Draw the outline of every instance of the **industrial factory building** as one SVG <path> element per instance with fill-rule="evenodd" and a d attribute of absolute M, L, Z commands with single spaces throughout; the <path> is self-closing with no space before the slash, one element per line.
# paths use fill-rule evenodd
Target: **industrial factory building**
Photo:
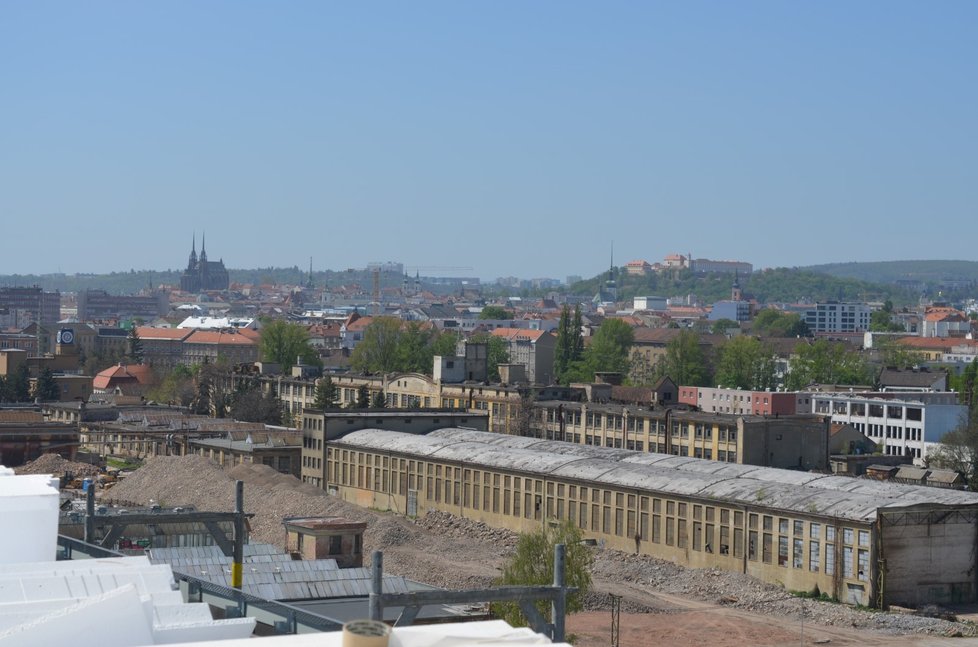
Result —
<path fill-rule="evenodd" d="M 847 602 L 870 606 L 944 604 L 976 601 L 978 516 L 978 494 L 870 480 L 512 436 L 455 428 L 422 435 L 370 429 L 356 431 L 327 443 L 326 488 L 343 499 L 367 507 L 391 510 L 414 517 L 435 509 L 517 531 L 527 531 L 556 519 L 568 519 L 609 548 L 646 554 L 695 568 L 716 568 L 743 573 L 799 591 L 817 590 Z"/>

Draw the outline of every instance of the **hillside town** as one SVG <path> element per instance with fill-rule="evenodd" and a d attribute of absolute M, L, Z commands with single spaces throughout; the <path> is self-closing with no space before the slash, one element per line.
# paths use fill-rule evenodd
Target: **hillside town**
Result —
<path fill-rule="evenodd" d="M 94 528 L 69 498 L 58 533 L 127 554 L 142 554 L 206 581 L 206 566 L 185 566 L 178 546 L 220 545 L 232 533 L 226 472 L 258 488 L 249 550 L 309 560 L 305 591 L 260 593 L 278 600 L 302 598 L 334 618 L 333 597 L 307 588 L 332 576 L 314 564 L 335 560 L 367 579 L 364 547 L 385 548 L 406 591 L 418 583 L 455 588 L 492 583 L 476 564 L 417 566 L 376 533 L 406 533 L 391 516 L 443 531 L 450 527 L 484 559 L 503 560 L 519 534 L 548 523 L 569 523 L 597 546 L 598 572 L 612 559 L 614 576 L 599 583 L 606 592 L 650 564 L 670 563 L 691 583 L 702 568 L 723 578 L 748 577 L 759 592 L 750 597 L 741 581 L 722 584 L 717 593 L 763 615 L 756 602 L 773 590 L 814 591 L 838 604 L 879 609 L 950 609 L 976 601 L 972 540 L 978 524 L 973 423 L 976 355 L 974 301 L 951 303 L 921 296 L 916 304 L 869 301 L 761 302 L 750 291 L 752 264 L 669 254 L 660 262 L 633 261 L 598 276 L 595 294 L 580 294 L 558 281 L 533 280 L 531 296 L 506 296 L 505 279 L 490 287 L 470 278 L 410 276 L 399 262 L 371 263 L 361 271 L 370 284 L 318 285 L 311 270 L 299 285 L 234 284 L 222 262 L 211 262 L 195 242 L 179 285 L 161 285 L 137 295 L 115 295 L 99 289 L 67 294 L 28 286 L 0 287 L 0 462 L 11 468 L 60 477 L 65 490 L 100 502 Z M 703 304 L 693 295 L 624 294 L 626 278 L 679 273 L 728 281 L 729 298 Z M 113 515 L 163 507 L 170 520 L 149 526 L 112 526 Z M 904 632 L 961 632 L 963 625 L 910 616 L 894 616 Z M 303 533 L 337 538 L 305 556 Z M 650 613 L 649 598 L 626 596 L 630 611 Z M 589 597 L 588 613 L 600 613 L 615 595 Z M 264 502 L 263 487 L 292 493 L 279 503 Z M 500 553 L 479 544 L 486 536 L 509 547 Z M 780 612 L 817 615 L 818 609 L 781 607 Z M 413 529 L 408 545 L 433 541 Z M 684 593 L 709 597 L 698 583 Z M 871 629 L 860 618 L 836 619 Z"/>

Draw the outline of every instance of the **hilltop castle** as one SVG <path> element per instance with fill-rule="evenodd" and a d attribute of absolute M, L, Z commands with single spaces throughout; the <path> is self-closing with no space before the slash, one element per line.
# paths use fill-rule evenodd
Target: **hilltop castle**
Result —
<path fill-rule="evenodd" d="M 229 275 L 222 259 L 216 262 L 208 261 L 205 246 L 205 240 L 202 236 L 202 246 L 199 259 L 196 252 L 196 241 L 194 237 L 188 264 L 181 277 L 180 284 L 181 291 L 195 293 L 212 290 L 227 290 L 229 286 Z"/>

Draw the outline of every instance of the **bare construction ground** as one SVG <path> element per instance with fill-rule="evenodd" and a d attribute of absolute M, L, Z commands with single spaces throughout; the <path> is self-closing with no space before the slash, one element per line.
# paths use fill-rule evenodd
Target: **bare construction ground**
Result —
<path fill-rule="evenodd" d="M 716 570 L 687 569 L 667 561 L 615 551 L 595 549 L 594 586 L 586 601 L 587 612 L 569 617 L 567 631 L 577 635 L 581 647 L 609 645 L 611 622 L 609 594 L 622 595 L 621 647 L 660 645 L 792 645 L 805 644 L 917 646 L 978 644 L 978 640 L 949 637 L 977 635 L 975 624 L 861 610 L 849 606 L 797 598 L 780 588 L 740 574 Z M 233 481 L 245 481 L 245 509 L 256 514 L 252 522 L 252 539 L 284 546 L 285 534 L 280 519 L 289 516 L 339 516 L 368 522 L 364 551 L 383 550 L 386 571 L 445 588 L 485 587 L 491 583 L 516 544 L 516 534 L 443 513 L 431 513 L 415 522 L 390 513 L 356 507 L 264 466 L 241 465 L 226 472 L 211 461 L 197 457 L 157 457 L 105 494 L 108 501 L 146 505 L 152 500 L 165 506 L 192 505 L 201 510 L 233 510 Z"/>

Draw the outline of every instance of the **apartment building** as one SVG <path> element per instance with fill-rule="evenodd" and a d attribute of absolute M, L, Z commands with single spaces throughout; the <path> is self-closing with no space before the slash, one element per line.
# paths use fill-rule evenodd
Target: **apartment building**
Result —
<path fill-rule="evenodd" d="M 61 296 L 59 291 L 48 292 L 36 287 L 0 287 L 0 314 L 8 318 L 5 324 L 17 327 L 24 326 L 31 322 L 51 323 L 60 320 Z"/>
<path fill-rule="evenodd" d="M 811 395 L 803 392 L 754 391 L 737 389 L 684 386 L 679 388 L 679 402 L 693 406 L 704 412 L 713 413 L 723 413 L 737 415 L 791 415 L 811 412 Z"/>
<path fill-rule="evenodd" d="M 805 311 L 804 319 L 810 330 L 814 333 L 842 333 L 863 332 L 869 330 L 871 309 L 869 305 L 862 303 L 836 302 L 832 301 L 824 303 L 816 303 L 814 307 Z"/>
<path fill-rule="evenodd" d="M 91 289 L 80 291 L 77 296 L 77 318 L 81 321 L 86 321 L 103 319 L 118 319 L 136 317 L 151 319 L 166 315 L 169 310 L 169 302 L 167 293 L 163 291 L 157 291 L 150 295 L 112 295 L 104 290 Z"/>
<path fill-rule="evenodd" d="M 560 401 L 536 402 L 531 429 L 536 437 L 580 444 L 707 459 L 725 462 L 808 470 L 828 468 L 829 423 L 823 416 L 801 415 L 775 417 L 695 412 L 669 408 L 650 410 L 611 404 L 597 404 Z"/>
<path fill-rule="evenodd" d="M 865 392 L 861 393 L 812 393 L 812 413 L 829 416 L 832 422 L 849 424 L 881 446 L 883 455 L 911 456 L 916 464 L 923 465 L 926 461 L 928 454 L 946 433 L 955 429 L 966 420 L 967 407 L 958 403 L 956 393 L 941 392 L 919 393 Z"/>
<path fill-rule="evenodd" d="M 556 337 L 547 331 L 510 328 L 497 328 L 492 331 L 492 335 L 503 340 L 506 344 L 510 363 L 526 365 L 526 375 L 529 382 L 535 384 L 550 384 L 553 379 L 553 371 L 556 341 Z"/>

